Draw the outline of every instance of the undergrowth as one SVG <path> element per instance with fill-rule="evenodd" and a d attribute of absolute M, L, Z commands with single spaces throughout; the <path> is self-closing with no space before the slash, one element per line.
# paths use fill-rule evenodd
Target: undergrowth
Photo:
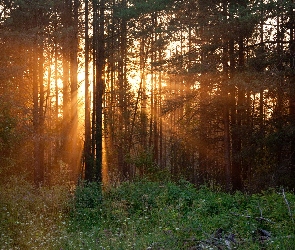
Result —
<path fill-rule="evenodd" d="M 31 249 L 59 249 L 61 243 L 67 235 L 67 216 L 69 209 L 70 194 L 68 188 L 64 186 L 55 186 L 51 188 L 44 187 L 36 190 L 31 184 L 19 178 L 15 178 L 6 183 L 0 185 L 0 249 L 18 249 L 22 250 Z"/>
<path fill-rule="evenodd" d="M 295 196 L 284 192 L 285 199 L 281 190 L 271 190 L 262 194 L 248 195 L 238 192 L 232 195 L 226 193 L 213 191 L 205 187 L 196 189 L 192 184 L 184 181 L 177 183 L 168 182 L 164 183 L 144 181 L 125 183 L 117 188 L 112 188 L 97 196 L 85 195 L 99 190 L 98 186 L 87 186 L 77 191 L 76 200 L 73 204 L 70 219 L 71 225 L 69 234 L 71 235 L 63 244 L 63 249 L 294 249 L 295 241 L 295 231 L 293 214 L 295 213 Z M 86 198 L 90 200 L 82 203 L 88 206 L 81 206 L 80 197 Z"/>
<path fill-rule="evenodd" d="M 294 223 L 295 203 L 295 196 L 281 189 L 268 191 L 260 194 L 249 195 L 238 192 L 234 194 L 229 194 L 203 187 L 196 188 L 190 183 L 183 181 L 176 183 L 168 182 L 162 183 L 142 180 L 137 182 L 125 183 L 115 188 L 104 188 L 94 183 L 89 184 L 83 183 L 72 195 L 66 187 L 60 186 L 49 188 L 34 189 L 31 185 L 23 181 L 14 182 L 0 187 L 0 243 L 1 249 L 121 249 L 223 249 L 294 249 L 295 243 L 295 227 Z"/>

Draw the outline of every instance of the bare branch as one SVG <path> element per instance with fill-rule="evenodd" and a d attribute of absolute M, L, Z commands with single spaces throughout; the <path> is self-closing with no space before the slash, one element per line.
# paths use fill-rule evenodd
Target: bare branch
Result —
<path fill-rule="evenodd" d="M 282 189 L 282 195 L 286 204 L 288 208 L 288 212 L 290 217 L 291 217 L 292 222 L 294 222 L 293 216 L 291 210 L 290 206 L 285 194 L 284 189 Z"/>
<path fill-rule="evenodd" d="M 242 217 L 247 218 L 253 218 L 258 221 L 266 221 L 270 223 L 274 223 L 272 224 L 276 223 L 271 220 L 267 218 L 261 217 L 263 216 L 257 217 L 253 217 L 248 215 L 244 215 L 231 212 L 232 215 L 233 213 L 233 215 Z"/>

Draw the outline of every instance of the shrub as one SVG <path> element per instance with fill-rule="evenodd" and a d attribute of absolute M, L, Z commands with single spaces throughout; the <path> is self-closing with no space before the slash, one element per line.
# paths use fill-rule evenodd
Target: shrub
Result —
<path fill-rule="evenodd" d="M 74 226 L 79 227 L 91 228 L 93 225 L 93 223 L 97 223 L 100 219 L 101 214 L 102 198 L 102 192 L 101 185 L 95 182 L 83 182 L 78 186 L 76 187 L 73 198 L 72 202 L 71 217 L 73 218 Z"/>

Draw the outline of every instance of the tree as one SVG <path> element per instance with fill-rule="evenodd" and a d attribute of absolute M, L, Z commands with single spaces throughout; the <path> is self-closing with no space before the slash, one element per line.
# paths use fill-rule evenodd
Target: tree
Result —
<path fill-rule="evenodd" d="M 289 111 L 291 124 L 290 124 L 292 128 L 295 128 L 295 88 L 294 84 L 295 80 L 295 27 L 294 10 L 293 6 L 295 1 L 291 1 L 291 3 L 289 7 L 289 32 L 290 36 L 289 41 L 289 51 L 290 73 L 290 103 L 290 107 Z M 290 166 L 291 164 L 290 175 L 290 179 L 292 180 L 291 187 L 295 187 L 295 135 L 294 130 L 292 134 L 291 132 L 291 159 Z"/>
<path fill-rule="evenodd" d="M 95 122 L 95 126 L 93 129 L 95 132 L 94 136 L 95 144 L 95 150 L 94 148 L 95 156 L 95 162 L 93 172 L 92 180 L 98 182 L 102 182 L 102 147 L 103 125 L 102 121 L 103 113 L 103 106 L 104 82 L 105 55 L 105 44 L 104 40 L 105 22 L 105 1 L 101 0 L 98 2 L 94 0 L 92 4 L 93 4 L 93 13 L 94 17 L 93 22 L 94 22 L 93 29 L 94 27 L 93 42 L 93 54 L 94 62 L 95 78 L 94 101 L 93 99 Z"/>
<path fill-rule="evenodd" d="M 61 165 L 71 170 L 71 179 L 76 180 L 80 171 L 78 124 L 78 92 L 81 85 L 78 81 L 79 71 L 84 61 L 85 91 L 85 135 L 84 154 L 85 180 L 103 182 L 104 167 L 108 164 L 111 179 L 121 181 L 133 178 L 137 175 L 158 178 L 169 175 L 174 179 L 185 178 L 197 184 L 211 183 L 221 185 L 227 190 L 258 190 L 270 185 L 274 186 L 286 183 L 292 188 L 294 184 L 295 149 L 294 124 L 295 109 L 294 70 L 294 4 L 292 0 L 268 1 L 233 0 L 187 1 L 158 0 L 154 1 L 120 0 L 107 1 L 103 0 L 83 1 L 75 0 L 49 1 L 39 0 L 35 1 L 2 1 L 3 5 L 0 10 L 0 43 L 6 51 L 1 51 L 0 66 L 4 73 L 0 73 L 0 108 L 5 113 L 0 118 L 0 139 L 1 157 L 7 168 L 18 164 L 8 164 L 17 157 L 12 153 L 17 138 L 22 137 L 25 147 L 16 149 L 23 152 L 23 159 L 37 186 L 52 181 Z M 23 131 L 30 131 L 30 137 L 25 137 Z M 85 44 L 81 43 L 82 27 Z M 15 91 L 15 99 L 8 98 Z M 21 112 L 16 108 L 19 103 L 21 107 Z M 84 10 L 84 20 L 80 14 Z"/>
<path fill-rule="evenodd" d="M 91 152 L 91 129 L 90 108 L 90 97 L 89 92 L 90 88 L 89 81 L 89 59 L 90 51 L 89 30 L 89 4 L 88 0 L 85 0 L 85 141 L 84 146 L 85 168 L 85 179 L 87 180 L 91 180 L 92 176 L 93 166 L 93 162 L 94 162 L 92 153 Z"/>

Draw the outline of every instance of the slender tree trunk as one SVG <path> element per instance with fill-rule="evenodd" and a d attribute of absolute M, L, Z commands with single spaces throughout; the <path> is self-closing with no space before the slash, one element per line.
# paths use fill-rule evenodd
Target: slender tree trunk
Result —
<path fill-rule="evenodd" d="M 259 91 L 259 138 L 261 142 L 260 144 L 259 151 L 259 158 L 261 159 L 265 158 L 265 146 L 262 142 L 265 136 L 264 116 L 264 89 L 265 87 L 263 83 L 262 82 Z M 262 9 L 261 12 L 261 19 L 262 19 L 260 23 L 260 36 L 261 52 L 263 58 L 264 56 L 263 54 L 265 49 L 264 40 L 264 23 L 263 19 L 264 15 L 264 11 Z M 263 2 L 263 0 L 261 0 L 261 5 Z M 251 124 L 252 129 L 253 128 L 253 124 Z M 261 69 L 262 71 L 265 69 Z"/>
<path fill-rule="evenodd" d="M 127 30 L 127 25 L 126 21 L 123 17 L 119 22 L 120 32 L 119 38 L 118 59 L 119 57 L 118 64 L 118 70 L 119 104 L 119 108 L 120 112 L 119 117 L 119 131 L 120 139 L 119 137 L 118 158 L 118 164 L 119 172 L 121 176 L 121 179 L 126 180 L 129 176 L 129 169 L 127 164 L 125 160 L 125 157 L 127 153 L 128 147 L 128 128 L 129 122 L 128 117 L 127 110 L 126 79 L 126 56 L 127 46 L 126 42 Z M 125 7 L 127 3 L 126 0 L 122 0 L 122 6 Z"/>
<path fill-rule="evenodd" d="M 223 112 L 224 134 L 224 177 L 225 184 L 227 191 L 230 191 L 231 183 L 231 156 L 230 123 L 230 105 L 229 100 L 230 98 L 228 94 L 229 90 L 226 82 L 224 83 L 223 90 L 224 94 L 223 95 L 224 100 L 223 107 Z M 228 71 L 228 50 L 229 42 L 225 40 L 224 42 L 223 57 L 223 72 L 225 82 L 226 80 L 227 80 L 229 72 Z M 224 15 L 226 18 L 227 14 L 227 1 L 225 1 L 224 4 Z M 231 46 L 230 49 L 232 49 Z M 232 60 L 232 58 L 229 59 Z"/>
<path fill-rule="evenodd" d="M 36 33 L 35 43 L 32 50 L 33 54 L 32 60 L 33 58 L 33 116 L 34 138 L 34 181 L 36 186 L 41 186 L 44 182 L 44 116 L 43 112 L 44 102 L 44 94 L 43 71 L 43 43 L 42 36 Z M 40 22 L 37 18 L 37 24 Z"/>
<path fill-rule="evenodd" d="M 243 178 L 242 180 L 243 171 L 246 170 L 247 172 L 247 167 L 242 163 L 244 163 L 241 156 L 242 151 L 243 141 L 245 141 L 244 132 L 244 124 L 246 117 L 246 107 L 245 109 L 246 104 L 245 97 L 246 93 L 244 85 L 240 85 L 238 89 L 237 113 L 238 138 L 237 149 L 238 166 L 237 167 L 237 176 L 236 189 L 240 191 L 243 187 Z M 243 73 L 244 71 L 245 64 L 244 45 L 244 39 L 242 35 L 241 36 L 240 34 L 238 43 L 239 47 L 238 56 L 239 56 L 238 61 L 239 73 Z"/>
<path fill-rule="evenodd" d="M 44 161 L 45 151 L 44 130 L 45 122 L 44 111 L 45 101 L 44 97 L 45 95 L 44 90 L 44 86 L 43 73 L 44 69 L 43 64 L 44 64 L 43 47 L 43 38 L 41 37 L 39 38 L 38 59 L 38 80 L 40 88 L 40 92 L 39 94 L 40 98 L 39 109 L 39 155 L 40 159 L 39 160 L 40 168 L 40 172 L 39 176 L 42 183 L 44 182 L 44 176 L 45 172 Z"/>
<path fill-rule="evenodd" d="M 105 50 L 104 45 L 104 27 L 105 19 L 104 21 L 105 0 L 100 0 L 98 9 L 99 13 L 98 26 L 96 31 L 98 34 L 97 38 L 96 57 L 95 68 L 96 66 L 96 99 L 95 106 L 96 104 L 95 126 L 96 124 L 95 133 L 95 156 L 96 154 L 95 163 L 95 167 L 94 176 L 96 182 L 102 182 L 102 148 L 103 126 L 103 105 L 104 83 Z"/>
<path fill-rule="evenodd" d="M 97 81 L 96 83 L 97 77 L 96 78 L 97 70 L 97 66 L 96 68 L 97 63 L 98 43 L 98 26 L 99 28 L 98 21 L 99 23 L 98 14 L 98 0 L 92 0 L 92 10 L 93 20 L 92 24 L 93 32 L 92 53 L 92 62 L 93 66 L 92 75 L 92 90 L 93 94 L 92 101 L 92 108 L 91 129 L 92 127 L 91 134 L 91 152 L 94 162 L 93 161 L 93 166 L 91 178 L 92 182 L 95 178 L 95 167 L 96 147 L 96 116 L 97 110 L 96 112 L 97 93 L 96 88 L 97 90 Z"/>
<path fill-rule="evenodd" d="M 71 115 L 70 124 L 71 128 L 70 135 L 71 139 L 70 152 L 70 161 L 72 173 L 72 178 L 75 182 L 78 177 L 79 171 L 78 167 L 80 158 L 78 147 L 78 101 L 77 97 L 78 93 L 78 81 L 77 77 L 78 69 L 78 59 L 77 61 L 79 41 L 78 36 L 78 17 L 79 1 L 75 0 L 72 4 L 73 13 L 72 24 L 71 42 L 70 57 L 70 70 L 71 92 L 71 111 L 70 109 Z"/>
<path fill-rule="evenodd" d="M 59 120 L 59 113 L 60 115 L 59 106 L 59 95 L 58 76 L 58 45 L 57 38 L 55 38 L 54 41 L 55 41 L 54 48 L 54 70 L 55 88 L 55 115 L 56 129 L 58 128 Z M 57 133 L 57 135 L 55 139 L 55 146 L 54 163 L 57 164 L 57 162 L 60 156 L 60 130 L 58 130 Z"/>
<path fill-rule="evenodd" d="M 281 26 L 283 18 L 279 13 L 277 16 L 277 21 L 276 26 L 277 24 L 277 31 L 276 29 L 277 35 L 277 39 L 276 43 L 277 47 L 277 56 L 278 60 L 276 66 L 278 70 L 280 75 L 279 79 L 277 79 L 276 84 L 276 89 L 277 101 L 273 111 L 273 117 L 275 121 L 275 126 L 278 133 L 279 133 L 283 130 L 282 126 L 283 104 L 283 91 L 284 77 L 282 72 L 284 68 L 282 61 L 283 51 L 283 46 L 282 42 L 284 37 L 284 31 L 282 27 Z M 276 142 L 276 148 L 275 153 L 276 157 L 275 162 L 276 166 L 275 173 L 281 165 L 283 156 L 282 154 L 283 152 L 283 145 L 278 139 Z M 279 9 L 282 9 L 282 5 L 281 7 L 280 4 L 284 4 L 280 1 L 279 2 Z"/>
<path fill-rule="evenodd" d="M 231 160 L 230 153 L 230 128 L 229 109 L 227 102 L 226 104 L 226 99 L 230 98 L 226 95 L 224 96 L 225 100 L 223 111 L 224 132 L 224 167 L 225 179 L 225 183 L 227 191 L 231 190 L 230 189 L 231 179 L 230 167 L 231 163 L 230 158 Z"/>
<path fill-rule="evenodd" d="M 40 136 L 39 138 L 40 133 L 39 120 L 40 119 L 39 114 L 39 92 L 38 71 L 38 63 L 37 44 L 35 41 L 35 44 L 32 50 L 32 68 L 33 92 L 33 123 L 34 133 L 33 137 L 34 147 L 34 182 L 37 187 L 41 185 L 42 183 L 41 171 L 40 158 Z"/>
<path fill-rule="evenodd" d="M 51 91 L 52 72 L 51 68 L 52 62 L 52 57 L 54 54 L 54 48 L 53 48 L 50 55 L 49 56 L 49 63 L 47 81 L 46 97 L 44 115 L 44 119 L 47 112 L 49 118 L 48 121 L 48 127 L 49 131 L 53 131 L 53 121 L 55 117 L 52 114 L 52 102 Z M 47 161 L 44 168 L 45 175 L 45 179 L 49 184 L 50 179 L 50 175 L 52 171 L 53 161 L 53 140 L 50 138 L 46 144 L 47 154 L 47 158 L 46 156 Z"/>
<path fill-rule="evenodd" d="M 71 0 L 64 0 L 62 17 L 62 21 L 64 26 L 64 29 L 62 45 L 62 59 L 63 75 L 62 79 L 63 83 L 63 90 L 62 92 L 63 96 L 62 113 L 63 111 L 62 132 L 62 157 L 64 162 L 70 164 L 70 147 L 69 149 L 70 141 L 69 135 L 70 129 L 69 131 L 70 121 L 70 82 L 70 51 L 69 44 L 70 46 L 69 34 L 69 30 L 71 22 Z"/>
<path fill-rule="evenodd" d="M 85 142 L 84 146 L 85 168 L 85 180 L 90 181 L 92 177 L 93 167 L 93 160 L 91 152 L 91 135 L 90 106 L 89 85 L 89 24 L 88 26 L 89 18 L 89 5 L 88 0 L 85 0 Z"/>
<path fill-rule="evenodd" d="M 240 138 L 239 140 L 240 135 L 239 126 L 237 122 L 237 113 L 236 92 L 236 88 L 239 88 L 239 86 L 234 85 L 230 87 L 230 101 L 231 99 L 230 108 L 230 124 L 232 148 L 232 158 L 231 165 L 232 173 L 231 173 L 233 189 L 237 190 L 241 189 L 240 170 L 239 153 L 239 144 Z M 233 80 L 236 74 L 235 49 L 234 51 L 235 42 L 233 36 L 233 34 L 231 34 L 232 37 L 229 42 L 229 46 L 230 68 L 229 72 L 231 80 L 232 78 Z M 230 13 L 230 18 L 232 18 L 232 16 Z"/>
<path fill-rule="evenodd" d="M 291 74 L 289 86 L 290 86 L 290 111 L 289 109 L 290 117 L 290 122 L 293 129 L 295 128 L 295 22 L 293 6 L 291 6 L 290 9 L 290 39 L 289 43 L 290 57 L 290 62 Z M 291 136 L 291 161 L 290 166 L 291 164 L 290 172 L 291 188 L 295 189 L 295 132 L 293 132 Z M 294 0 L 291 0 L 292 4 L 294 4 Z"/>
<path fill-rule="evenodd" d="M 243 86 L 239 85 L 238 87 L 238 91 L 236 111 L 236 119 L 235 126 L 232 138 L 233 147 L 232 151 L 233 157 L 232 164 L 233 190 L 241 190 L 243 185 L 242 184 L 242 163 L 241 158 L 242 140 L 241 135 L 242 137 L 242 121 L 245 114 L 245 107 L 244 109 L 245 101 L 245 92 Z M 239 70 L 238 73 L 242 73 L 244 65 L 244 45 L 243 38 L 240 34 L 238 43 L 239 47 L 238 56 L 239 54 L 238 66 Z"/>
<path fill-rule="evenodd" d="M 148 46 L 145 46 L 145 43 L 146 37 L 142 36 L 140 40 L 140 62 L 141 88 L 141 110 L 140 114 L 141 114 L 140 118 L 141 124 L 141 144 L 142 150 L 146 152 L 148 150 L 147 141 L 148 118 L 147 113 L 147 104 L 146 83 L 146 77 L 145 68 L 148 52 Z M 140 173 L 140 176 L 143 176 L 145 171 L 144 166 L 143 166 L 139 169 Z M 142 26 L 144 27 L 144 25 L 142 22 Z"/>
<path fill-rule="evenodd" d="M 199 87 L 200 95 L 200 104 L 199 102 L 200 107 L 200 111 L 199 118 L 200 122 L 199 129 L 198 158 L 199 166 L 199 176 L 198 180 L 201 184 L 205 184 L 208 180 L 208 150 L 209 152 L 208 143 L 208 124 L 206 115 L 207 113 L 207 106 L 209 102 L 209 96 L 207 87 L 207 83 L 206 81 L 207 77 L 204 77 L 200 82 L 200 89 Z M 201 60 L 200 58 L 201 63 L 204 63 L 206 56 L 203 51 L 201 55 Z M 203 27 L 199 30 L 203 31 L 204 27 Z M 204 75 L 206 74 L 205 72 Z"/>

